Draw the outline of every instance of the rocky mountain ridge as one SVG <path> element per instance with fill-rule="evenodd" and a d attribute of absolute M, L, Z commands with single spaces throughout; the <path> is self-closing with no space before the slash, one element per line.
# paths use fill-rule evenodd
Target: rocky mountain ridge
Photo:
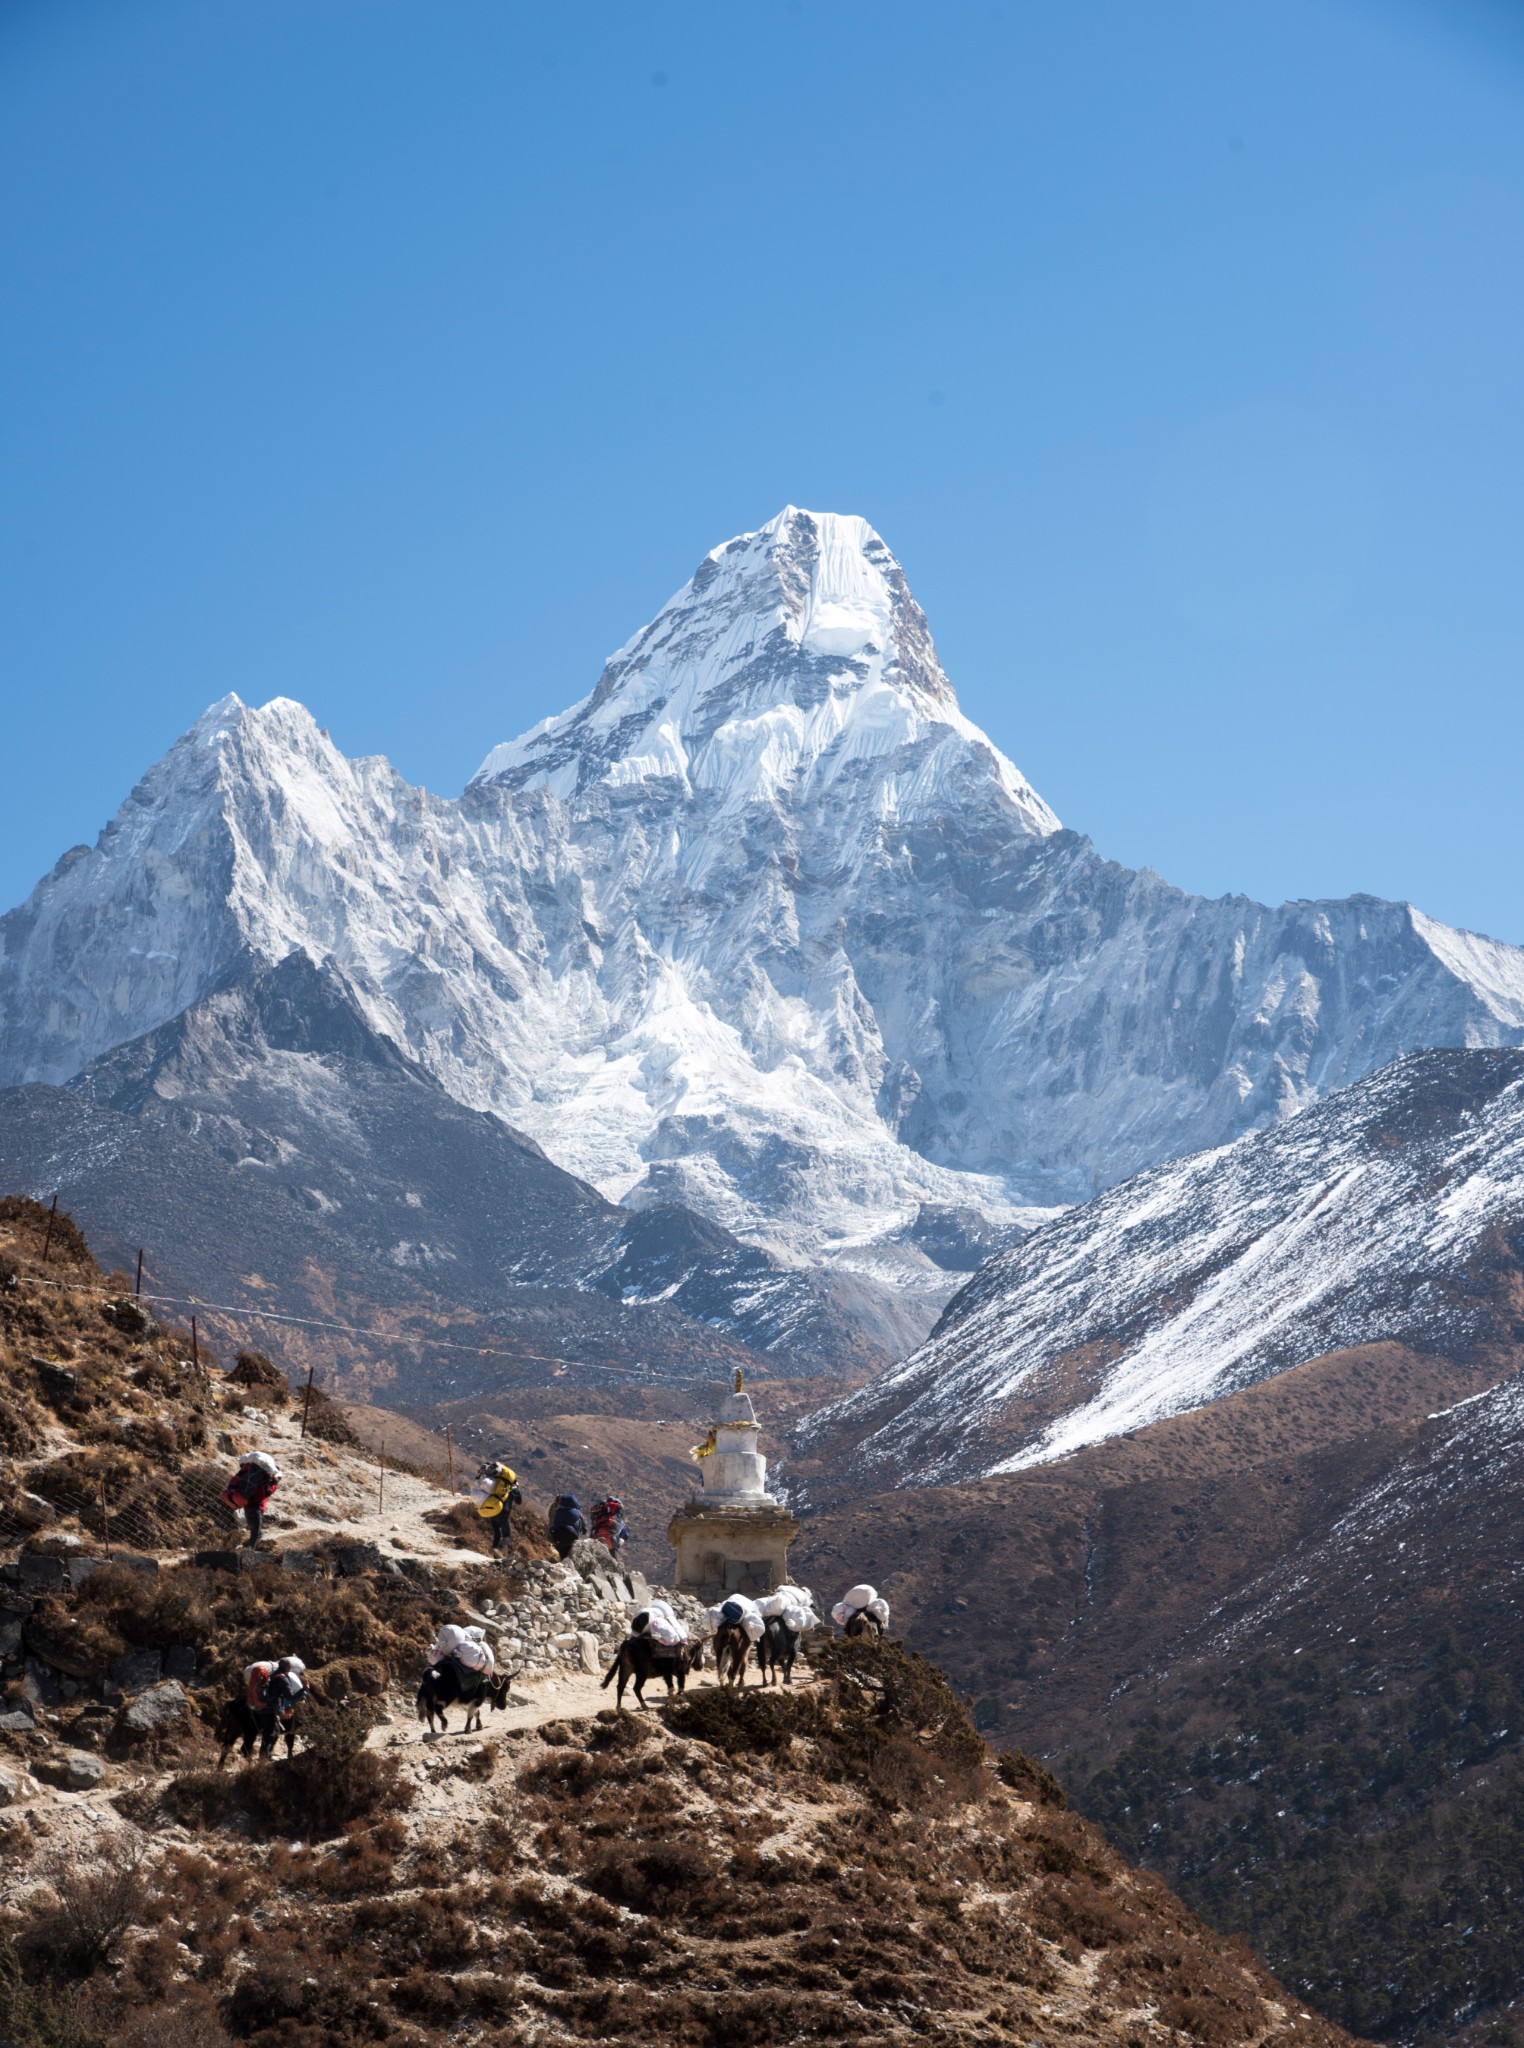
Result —
<path fill-rule="evenodd" d="M 1040 1465 L 1202 1406 L 1318 1357 L 1372 1343 L 1397 1343 L 1465 1362 L 1481 1386 L 1524 1363 L 1524 1052 L 1438 1051 L 1411 1055 L 1273 1128 L 1140 1175 L 1055 1220 L 987 1263 L 949 1306 L 929 1342 L 910 1359 L 812 1419 L 800 1451 L 862 1491 L 887 1484 L 935 1484 Z"/>

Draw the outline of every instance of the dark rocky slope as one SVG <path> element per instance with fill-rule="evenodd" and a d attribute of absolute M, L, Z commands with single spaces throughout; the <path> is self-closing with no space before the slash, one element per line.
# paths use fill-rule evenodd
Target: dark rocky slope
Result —
<path fill-rule="evenodd" d="M 63 1198 L 112 1256 L 128 1259 L 144 1243 L 160 1290 L 378 1329 L 380 1341 L 361 1369 L 398 1399 L 420 1401 L 569 1372 L 594 1381 L 612 1368 L 678 1379 L 731 1358 L 762 1371 L 860 1373 L 883 1361 L 814 1282 L 681 1208 L 633 1213 L 614 1207 L 492 1114 L 465 1108 L 367 1024 L 338 973 L 294 954 L 268 970 L 249 970 L 160 1029 L 99 1059 L 66 1089 L 35 1087 L 0 1092 L 0 1182 Z M 354 1341 L 328 1344 L 295 1328 L 299 1358 L 316 1355 L 355 1374 Z M 492 1361 L 396 1341 L 405 1329 L 513 1355 Z"/>

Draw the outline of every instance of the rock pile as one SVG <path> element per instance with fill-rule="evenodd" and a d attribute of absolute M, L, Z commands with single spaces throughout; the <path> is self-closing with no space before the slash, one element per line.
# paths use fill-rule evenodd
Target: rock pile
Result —
<path fill-rule="evenodd" d="M 477 1619 L 487 1627 L 501 1668 L 527 1678 L 575 1669 L 601 1675 L 628 1631 L 630 1618 L 653 1597 L 664 1597 L 696 1637 L 707 1637 L 710 1628 L 702 1605 L 687 1595 L 651 1588 L 641 1574 L 622 1572 L 604 1546 L 585 1540 L 577 1542 L 566 1562 L 537 1562 L 519 1567 L 520 1593 L 500 1601 L 484 1599 Z"/>

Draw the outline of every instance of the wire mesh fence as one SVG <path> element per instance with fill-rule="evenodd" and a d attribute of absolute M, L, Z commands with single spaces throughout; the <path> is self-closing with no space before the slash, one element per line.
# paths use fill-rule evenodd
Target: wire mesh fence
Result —
<path fill-rule="evenodd" d="M 46 1466 L 28 1471 L 26 1491 L 12 1494 L 0 1507 L 0 1551 L 17 1551 L 31 1539 L 72 1535 L 84 1537 L 110 1557 L 118 1551 L 150 1554 L 172 1549 L 214 1547 L 232 1537 L 239 1527 L 238 1517 L 221 1497 L 230 1476 L 223 1465 L 195 1464 L 114 1488 L 109 1475 L 93 1478 Z"/>

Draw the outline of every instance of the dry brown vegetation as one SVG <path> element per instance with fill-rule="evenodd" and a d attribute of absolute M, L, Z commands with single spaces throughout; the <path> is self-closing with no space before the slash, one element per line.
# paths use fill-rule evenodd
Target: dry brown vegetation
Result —
<path fill-rule="evenodd" d="M 114 1561 L 39 1597 L 25 1624 L 52 1664 L 89 1684 L 123 1650 L 196 1646 L 208 1716 L 250 1655 L 299 1643 L 314 1689 L 295 1757 L 217 1773 L 206 1722 L 187 1714 L 107 1790 L 116 1826 L 83 1854 L 59 1855 L 43 1832 L 0 1821 L 0 1851 L 22 1875 L 0 1920 L 0 2039 L 17 2048 L 442 2048 L 446 2041 L 710 2045 L 1097 2042 L 1255 2048 L 1289 2039 L 1332 2046 L 1344 2037 L 1293 2010 L 1247 1953 L 1209 1933 L 1156 1879 L 1129 1869 L 1027 1756 L 992 1757 L 942 1672 L 892 1644 L 846 1643 L 818 1650 L 812 1683 L 762 1692 L 692 1691 L 658 1713 L 604 1712 L 486 1741 L 433 1745 L 420 1763 L 366 1736 L 453 1599 L 400 1570 L 330 1580 L 255 1562 L 235 1572 L 162 1558 L 157 1572 Z M 181 1370 L 181 1337 L 101 1316 L 99 1279 L 65 1233 L 72 1287 L 0 1289 L 0 1406 L 22 1447 L 7 1457 L 18 1495 L 54 1479 L 60 1520 L 23 1538 L 36 1551 L 67 1531 L 93 1540 L 85 1482 L 99 1478 L 171 1547 L 182 1527 L 154 1475 L 171 1471 L 181 1497 L 211 1460 L 214 1414 L 199 1374 Z M 84 1696 L 61 1705 L 44 1742 L 102 1746 Z M 37 1373 L 34 1352 L 78 1372 L 73 1389 Z M 81 1474 L 83 1506 L 71 1509 L 62 1474 Z M 10 1212 L 28 1238 L 43 1220 L 36 1208 Z M 257 1370 L 239 1385 L 269 1400 Z"/>
<path fill-rule="evenodd" d="M 317 1803 L 344 1775 L 332 1753 L 306 1777 L 276 1764 L 215 1781 L 189 1773 L 170 1788 L 173 1810 L 199 1830 L 195 1848 L 172 1847 L 135 1872 L 135 1902 L 124 1916 L 120 1868 L 54 1876 L 11 1932 L 12 1977 L 0 1966 L 0 2025 L 7 2022 L 4 1987 L 54 1993 L 54 2009 L 85 2014 L 83 2041 L 128 2045 L 150 2002 L 165 2024 L 269 2048 L 429 2045 L 462 2035 L 562 2043 L 662 2040 L 681 2048 L 742 2044 L 1022 2041 L 1253 2043 L 1278 2035 L 1331 2044 L 1343 2037 L 1316 2021 L 1280 2022 L 1275 1987 L 1246 1953 L 1211 1936 L 1153 1879 L 1127 1869 L 1093 1829 L 1046 1795 L 1041 1773 L 1019 1756 L 992 1764 L 943 1677 L 891 1645 L 842 1645 L 821 1682 L 786 1693 L 694 1694 L 660 1717 L 615 1712 L 510 1738 L 498 1750 L 507 1767 L 478 1782 L 475 1825 L 441 1836 L 404 1825 L 381 1757 L 351 1748 L 384 1772 L 356 1793 L 354 1812 Z M 59 1943 L 60 1912 L 88 1932 Z"/>

